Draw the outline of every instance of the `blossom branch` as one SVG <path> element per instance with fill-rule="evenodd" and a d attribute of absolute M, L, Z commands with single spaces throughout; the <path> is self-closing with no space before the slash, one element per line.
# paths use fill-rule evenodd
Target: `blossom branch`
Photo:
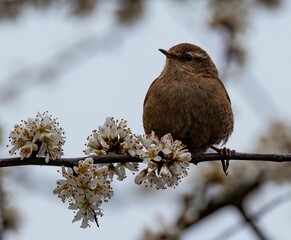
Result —
<path fill-rule="evenodd" d="M 71 167 L 77 166 L 79 161 L 84 160 L 89 157 L 87 156 L 83 156 L 85 157 L 65 158 L 61 158 L 53 161 L 45 162 L 45 158 L 43 157 L 34 157 L 24 158 L 22 161 L 20 157 L 6 158 L 1 158 L 0 161 L 0 168 L 2 167 L 21 166 L 30 165 L 51 166 L 63 166 L 73 168 Z M 142 160 L 136 157 L 132 157 L 129 155 L 115 154 L 111 153 L 113 154 L 109 154 L 101 156 L 96 156 L 92 155 L 91 157 L 94 159 L 94 163 L 96 164 L 109 163 L 116 163 L 137 162 L 142 162 Z"/>
<path fill-rule="evenodd" d="M 291 154 L 262 154 L 240 153 L 231 152 L 229 157 L 219 153 L 199 154 L 192 156 L 185 145 L 179 140 L 175 140 L 170 132 L 159 138 L 154 132 L 144 135 L 137 135 L 133 134 L 124 119 L 116 120 L 112 117 L 107 117 L 103 125 L 94 130 L 87 138 L 86 148 L 83 152 L 87 156 L 74 158 L 63 158 L 63 146 L 65 142 L 64 130 L 60 125 L 57 120 L 46 112 L 42 114 L 38 112 L 36 117 L 22 120 L 19 124 L 15 124 L 9 135 L 9 142 L 12 147 L 9 151 L 10 155 L 19 153 L 20 157 L 0 159 L 0 167 L 27 165 L 62 166 L 59 172 L 63 178 L 57 181 L 57 186 L 53 192 L 64 202 L 68 202 L 70 209 L 75 211 L 73 222 L 82 221 L 81 228 L 87 228 L 92 221 L 98 225 L 98 217 L 103 216 L 101 204 L 107 201 L 114 195 L 110 184 L 113 179 L 120 181 L 126 178 L 128 172 L 139 172 L 135 177 L 134 182 L 139 185 L 143 184 L 147 187 L 155 187 L 159 190 L 177 186 L 182 179 L 188 175 L 190 163 L 196 164 L 203 162 L 221 160 L 253 160 L 278 162 L 291 161 Z M 139 163 L 144 163 L 144 167 L 139 169 Z M 204 217 L 208 215 L 206 210 Z"/>
<path fill-rule="evenodd" d="M 54 166 L 59 166 L 72 167 L 77 166 L 80 160 L 85 160 L 88 156 L 83 157 L 69 158 L 63 158 L 46 162 L 44 157 L 36 157 L 24 158 L 22 161 L 20 157 L 4 158 L 0 158 L 0 167 L 22 166 L 29 165 Z M 230 160 L 253 161 L 259 161 L 282 162 L 291 162 L 291 154 L 269 154 L 247 153 L 243 153 L 237 152 L 232 154 Z M 101 156 L 92 156 L 95 164 L 112 163 L 140 162 L 144 161 L 137 157 L 132 157 L 129 155 L 111 153 Z M 216 161 L 221 160 L 221 156 L 216 153 L 211 153 L 207 154 L 192 155 L 191 163 L 196 164 L 203 162 Z"/>

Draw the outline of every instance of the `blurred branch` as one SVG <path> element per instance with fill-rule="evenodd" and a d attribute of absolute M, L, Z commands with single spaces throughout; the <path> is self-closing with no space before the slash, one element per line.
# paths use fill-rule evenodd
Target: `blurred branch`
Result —
<path fill-rule="evenodd" d="M 130 24 L 135 23 L 142 18 L 140 17 L 143 16 L 144 10 L 144 5 L 145 1 L 143 0 L 122 0 L 120 1 L 119 2 L 119 7 L 115 12 L 115 16 L 121 25 L 122 24 Z"/>
<path fill-rule="evenodd" d="M 59 166 L 72 167 L 77 165 L 79 160 L 83 160 L 89 157 L 93 157 L 95 164 L 106 163 L 115 163 L 138 162 L 142 162 L 143 160 L 139 158 L 120 154 L 111 153 L 106 155 L 100 156 L 89 156 L 73 158 L 63 158 L 56 160 L 51 160 L 47 163 L 45 162 L 45 158 L 32 157 L 21 160 L 20 157 L 4 158 L 0 158 L 0 167 L 20 166 L 29 165 L 55 166 Z M 254 161 L 282 162 L 291 162 L 291 154 L 267 154 L 245 153 L 238 153 L 233 152 L 229 160 Z M 206 162 L 222 160 L 223 158 L 220 154 L 214 153 L 206 154 L 193 155 L 190 163 L 197 164 L 201 162 Z"/>
<path fill-rule="evenodd" d="M 115 26 L 102 35 L 96 34 L 92 34 L 85 37 L 65 49 L 63 49 L 41 66 L 37 68 L 31 68 L 23 69 L 9 76 L 6 81 L 0 81 L 3 82 L 0 86 L 0 104 L 6 101 L 12 100 L 14 98 L 19 96 L 27 89 L 37 84 L 48 83 L 57 79 L 56 78 L 74 68 L 73 66 L 77 64 L 82 60 L 86 60 L 87 61 L 99 51 L 111 51 L 119 47 L 122 42 L 123 38 L 121 37 L 123 29 L 119 27 Z"/>
<path fill-rule="evenodd" d="M 253 218 L 249 216 L 248 215 L 245 210 L 243 206 L 243 205 L 239 206 L 236 206 L 240 211 L 242 215 L 243 216 L 246 223 L 248 223 L 248 224 L 252 229 L 256 235 L 260 240 L 266 240 L 268 239 L 263 233 L 257 226 L 255 223 Z"/>
<path fill-rule="evenodd" d="M 50 7 L 57 9 L 66 9 L 68 13 L 74 16 L 81 17 L 88 16 L 94 12 L 98 7 L 102 3 L 108 3 L 112 4 L 112 2 L 119 7 L 118 12 L 116 16 L 117 20 L 122 24 L 125 19 L 127 23 L 137 21 L 141 16 L 141 15 L 145 1 L 143 0 L 126 0 L 112 1 L 102 0 L 104 1 L 96 0 L 0 0 L 0 20 L 5 19 L 14 19 L 20 16 L 20 14 L 28 8 L 28 7 L 33 8 L 36 10 L 43 10 Z"/>
<path fill-rule="evenodd" d="M 26 10 L 28 7 L 33 8 L 36 10 L 43 10 L 49 7 L 56 7 L 56 9 L 63 8 L 67 8 L 68 12 L 76 16 L 81 16 L 88 15 L 94 11 L 96 7 L 97 0 L 59 0 L 0 0 L 0 20 L 5 19 L 11 20 L 15 19 L 20 16 L 22 12 Z"/>
<path fill-rule="evenodd" d="M 273 199 L 268 203 L 263 206 L 255 213 L 250 215 L 249 218 L 250 218 L 254 221 L 258 220 L 260 217 L 268 213 L 268 212 L 273 210 L 281 204 L 285 202 L 290 201 L 291 193 L 291 192 L 287 192 L 287 193 L 277 197 Z M 222 232 L 219 236 L 216 237 L 212 240 L 219 240 L 223 239 L 225 240 L 227 239 L 238 232 L 242 228 L 242 224 L 246 221 L 240 221 L 238 223 Z"/>
<path fill-rule="evenodd" d="M 257 178 L 256 180 L 248 183 L 242 183 L 240 187 L 241 188 L 234 189 L 230 195 L 225 195 L 221 198 L 212 198 L 204 207 L 200 209 L 198 218 L 189 221 L 189 218 L 184 218 L 189 214 L 181 214 L 180 218 L 177 222 L 180 226 L 187 227 L 191 226 L 206 217 L 210 215 L 221 208 L 229 205 L 234 206 L 236 206 L 237 202 L 239 202 L 247 195 L 259 187 L 262 182 L 261 183 L 261 178 Z M 185 209 L 184 212 L 185 213 L 190 209 Z M 193 198 L 193 196 L 191 196 L 188 200 L 189 202 L 189 199 Z"/>
<path fill-rule="evenodd" d="M 209 198 L 207 196 L 206 191 L 212 184 L 206 184 L 200 189 L 195 188 L 192 194 L 184 196 L 183 203 L 184 207 L 180 215 L 175 223 L 160 233 L 154 234 L 148 231 L 145 234 L 143 239 L 158 240 L 170 240 L 179 239 L 181 234 L 183 234 L 188 228 L 192 227 L 197 223 L 209 216 L 215 212 L 227 206 L 234 206 L 252 192 L 256 190 L 263 183 L 261 174 L 251 181 L 245 182 L 240 182 L 238 186 L 232 188 L 226 193 L 221 194 L 217 196 Z M 169 231 L 170 228 L 173 231 Z"/>
<path fill-rule="evenodd" d="M 233 227 L 229 228 L 213 239 L 218 240 L 226 240 L 232 235 L 242 230 L 242 226 L 246 223 L 253 229 L 254 233 L 258 239 L 268 239 L 262 231 L 257 226 L 255 222 L 264 214 L 274 209 L 274 207 L 287 200 L 290 199 L 291 192 L 277 198 L 266 204 L 254 214 L 247 214 L 244 207 L 244 203 L 250 195 L 252 195 L 258 191 L 270 177 L 269 175 L 270 169 L 258 168 L 255 165 L 243 164 L 249 168 L 243 168 L 242 163 L 234 166 L 233 174 L 226 178 L 226 177 L 221 178 L 217 172 L 217 168 L 211 168 L 211 166 L 207 166 L 207 171 L 204 173 L 202 168 L 201 173 L 201 180 L 195 178 L 195 186 L 191 193 L 184 196 L 180 205 L 183 207 L 180 213 L 173 224 L 166 226 L 158 232 L 154 233 L 150 230 L 145 230 L 143 239 L 152 240 L 175 240 L 180 239 L 187 229 L 194 227 L 197 223 L 216 212 L 226 207 L 234 207 L 240 211 L 244 218 L 245 219 L 240 221 Z M 252 172 L 253 168 L 257 168 L 255 172 Z M 224 227 L 222 223 L 221 230 Z"/>
<path fill-rule="evenodd" d="M 115 13 L 118 21 L 106 32 L 99 34 L 95 33 L 86 36 L 80 39 L 75 43 L 69 44 L 67 48 L 63 49 L 57 53 L 50 59 L 38 67 L 25 68 L 18 71 L 7 77 L 7 78 L 0 86 L 0 104 L 13 99 L 19 96 L 27 89 L 38 84 L 48 83 L 54 81 L 63 74 L 73 69 L 75 69 L 74 66 L 85 60 L 87 61 L 99 51 L 106 52 L 119 48 L 126 37 L 128 32 L 128 28 L 122 28 L 122 25 L 132 23 L 136 23 L 143 15 L 144 9 L 144 5 L 143 1 L 137 0 L 124 0 L 117 5 Z M 83 9 L 75 11 L 83 12 L 86 11 L 89 4 L 92 8 L 96 4 L 96 0 L 73 0 L 72 3 L 81 7 Z M 1 17 L 1 8 L 11 4 L 11 5 L 24 4 L 23 1 L 5 1 L 6 5 L 0 2 L 0 19 Z M 31 5 L 39 1 L 39 5 L 45 1 L 40 0 L 38 1 L 31 1 Z M 58 1 L 50 0 L 45 0 L 49 3 L 55 2 L 56 5 Z M 71 1 L 65 1 L 66 3 Z"/>

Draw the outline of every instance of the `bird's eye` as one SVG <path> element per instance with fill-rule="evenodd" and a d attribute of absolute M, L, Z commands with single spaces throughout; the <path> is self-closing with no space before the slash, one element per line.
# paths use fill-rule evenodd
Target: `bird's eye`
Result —
<path fill-rule="evenodd" d="M 184 56 L 184 60 L 187 62 L 191 62 L 193 59 L 194 58 L 190 55 L 188 54 Z"/>

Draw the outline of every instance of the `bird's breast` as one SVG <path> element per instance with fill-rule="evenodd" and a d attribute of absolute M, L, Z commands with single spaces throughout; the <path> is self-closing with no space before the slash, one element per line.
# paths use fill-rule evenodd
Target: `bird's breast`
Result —
<path fill-rule="evenodd" d="M 148 91 L 146 100 L 144 105 L 143 122 L 146 133 L 149 133 L 154 130 L 159 137 L 163 136 L 164 134 L 171 133 L 175 139 L 182 140 L 190 148 L 192 152 L 197 152 L 204 151 L 210 146 L 228 138 L 233 128 L 233 116 L 229 99 L 223 86 L 218 79 L 199 79 L 191 78 L 175 79 L 175 81 L 166 81 L 162 78 L 158 78 L 152 85 Z"/>

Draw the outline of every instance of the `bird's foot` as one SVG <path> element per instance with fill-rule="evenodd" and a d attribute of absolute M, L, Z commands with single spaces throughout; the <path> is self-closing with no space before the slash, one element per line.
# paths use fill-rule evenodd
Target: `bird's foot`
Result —
<path fill-rule="evenodd" d="M 229 175 L 228 174 L 229 163 L 232 155 L 233 154 L 236 152 L 233 150 L 229 150 L 231 149 L 224 147 L 222 148 L 218 148 L 214 146 L 211 146 L 211 148 L 219 154 L 221 158 L 222 167 L 225 174 L 225 175 Z"/>

